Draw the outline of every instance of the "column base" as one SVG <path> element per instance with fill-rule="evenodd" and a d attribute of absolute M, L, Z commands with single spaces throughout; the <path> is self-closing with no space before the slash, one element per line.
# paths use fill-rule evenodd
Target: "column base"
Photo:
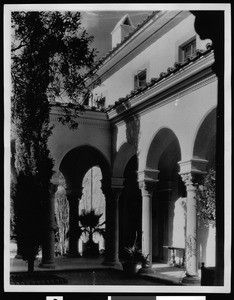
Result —
<path fill-rule="evenodd" d="M 182 280 L 182 284 L 185 285 L 195 285 L 200 286 L 201 284 L 201 280 L 199 276 L 198 275 L 190 276 L 191 275 L 186 275 Z"/>
<path fill-rule="evenodd" d="M 149 267 L 143 267 L 139 269 L 138 274 L 143 275 L 151 275 L 155 274 L 155 270 L 153 268 Z"/>
<path fill-rule="evenodd" d="M 55 263 L 53 262 L 41 262 L 38 266 L 39 268 L 48 269 L 55 269 L 56 267 Z"/>

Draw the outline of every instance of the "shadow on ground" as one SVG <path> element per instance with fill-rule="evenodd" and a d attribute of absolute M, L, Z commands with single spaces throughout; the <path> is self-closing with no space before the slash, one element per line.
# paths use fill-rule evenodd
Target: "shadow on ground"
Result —
<path fill-rule="evenodd" d="M 169 283 L 165 281 L 158 279 L 143 278 L 138 275 L 132 276 L 128 276 L 119 270 L 113 269 L 101 269 L 99 270 L 81 270 L 79 271 L 75 270 L 55 272 L 51 273 L 52 272 L 35 272 L 35 274 L 19 273 L 11 274 L 11 285 L 62 285 L 169 285 Z"/>

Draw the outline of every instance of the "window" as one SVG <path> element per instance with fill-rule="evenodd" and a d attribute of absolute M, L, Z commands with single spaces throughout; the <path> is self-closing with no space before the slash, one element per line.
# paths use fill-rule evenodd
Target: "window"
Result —
<path fill-rule="evenodd" d="M 139 89 L 137 88 L 144 87 L 146 84 L 146 69 L 142 70 L 139 70 L 135 76 L 134 77 L 134 89 Z"/>
<path fill-rule="evenodd" d="M 184 62 L 188 57 L 193 56 L 195 55 L 196 51 L 196 40 L 194 37 L 193 39 L 185 43 L 179 47 L 179 61 L 180 61 Z"/>

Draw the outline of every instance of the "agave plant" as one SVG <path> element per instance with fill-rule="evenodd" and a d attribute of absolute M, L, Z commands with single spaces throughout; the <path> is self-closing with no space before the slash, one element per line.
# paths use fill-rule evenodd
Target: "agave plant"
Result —
<path fill-rule="evenodd" d="M 137 242 L 137 232 L 136 235 L 134 242 L 132 246 L 129 246 L 124 248 L 125 250 L 125 254 L 126 254 L 125 256 L 126 260 L 130 262 L 135 263 L 140 261 L 142 256 L 142 252 L 140 248 L 138 247 Z"/>
<path fill-rule="evenodd" d="M 143 254 L 142 252 L 141 259 L 141 263 L 143 268 L 149 267 L 150 262 L 149 261 L 149 254 Z"/>
<path fill-rule="evenodd" d="M 88 211 L 84 210 L 82 210 L 80 215 L 79 217 L 79 221 L 81 225 L 80 227 L 83 234 L 88 235 L 88 243 L 92 243 L 93 241 L 93 237 L 94 233 L 97 233 L 104 237 L 105 233 L 105 228 L 103 228 L 103 226 L 105 223 L 105 221 L 101 223 L 100 222 L 100 218 L 101 218 L 103 214 L 101 213 L 95 213 L 97 212 L 93 209 L 92 209 Z"/>

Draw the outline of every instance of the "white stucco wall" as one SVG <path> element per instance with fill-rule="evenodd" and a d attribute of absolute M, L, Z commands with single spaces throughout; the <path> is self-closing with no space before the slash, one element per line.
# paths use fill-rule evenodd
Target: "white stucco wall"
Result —
<path fill-rule="evenodd" d="M 217 104 L 217 80 L 196 90 L 191 92 L 186 95 L 171 102 L 161 106 L 141 116 L 141 130 L 139 144 L 139 169 L 144 170 L 146 166 L 146 161 L 151 142 L 158 131 L 163 128 L 170 128 L 178 138 L 181 149 L 181 160 L 184 161 L 191 159 L 193 155 L 193 149 L 195 138 L 201 124 L 205 117 Z"/>
<path fill-rule="evenodd" d="M 105 114 L 101 113 L 89 112 L 85 112 L 79 119 L 79 126 L 77 130 L 72 130 L 55 120 L 57 116 L 53 115 L 51 118 L 51 123 L 55 125 L 53 132 L 49 139 L 48 145 L 52 156 L 55 161 L 54 171 L 59 172 L 59 166 L 64 156 L 71 150 L 75 148 L 80 146 L 87 145 L 91 146 L 101 151 L 105 158 L 110 162 L 111 153 L 110 134 L 111 134 L 109 124 L 106 118 Z"/>
<path fill-rule="evenodd" d="M 168 128 L 172 130 L 178 139 L 181 150 L 181 160 L 183 161 L 190 160 L 193 156 L 193 149 L 197 133 L 202 123 L 209 112 L 217 106 L 217 81 L 215 78 L 214 81 L 186 94 L 179 98 L 175 98 L 170 102 L 164 104 L 150 109 L 148 112 L 140 113 L 140 126 L 138 150 L 139 156 L 139 170 L 145 170 L 147 157 L 149 152 L 150 146 L 156 134 L 163 128 Z M 117 134 L 114 143 L 116 146 L 114 151 L 118 151 L 122 144 L 127 143 L 126 132 L 126 122 L 120 122 L 117 126 Z"/>
<path fill-rule="evenodd" d="M 129 62 L 124 65 L 119 69 L 116 69 L 120 66 L 115 66 L 116 72 L 102 82 L 102 85 L 94 90 L 94 95 L 102 95 L 106 96 L 106 106 L 113 104 L 117 100 L 121 97 L 124 97 L 134 89 L 134 76 L 138 70 L 142 70 L 147 68 L 147 82 L 153 77 L 159 77 L 161 72 L 166 72 L 168 67 L 173 67 L 174 63 L 178 61 L 178 52 L 179 46 L 191 38 L 196 35 L 197 48 L 200 49 L 205 49 L 206 44 L 211 41 L 209 40 L 201 41 L 199 37 L 195 32 L 194 27 L 194 16 L 190 15 L 164 35 L 154 42 L 138 55 L 134 54 L 134 52 L 131 54 L 132 58 Z"/>

